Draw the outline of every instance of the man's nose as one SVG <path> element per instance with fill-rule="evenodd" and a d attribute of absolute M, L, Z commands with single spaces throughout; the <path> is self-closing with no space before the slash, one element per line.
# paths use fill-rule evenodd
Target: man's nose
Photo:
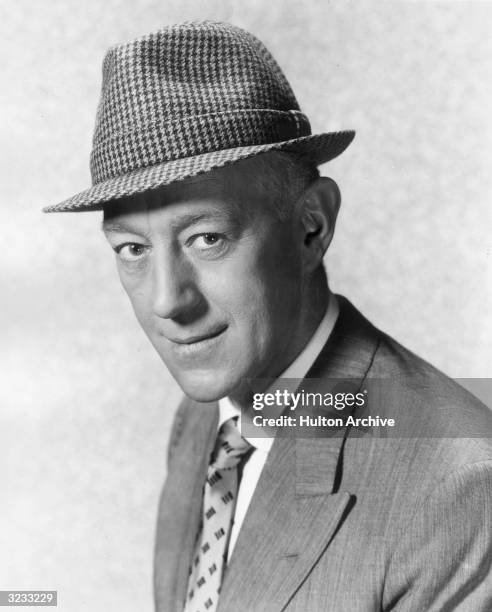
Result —
<path fill-rule="evenodd" d="M 196 285 L 193 272 L 186 263 L 166 258 L 160 258 L 153 266 L 152 304 L 154 313 L 161 318 L 178 320 L 189 318 L 199 307 L 202 301 L 202 297 Z"/>

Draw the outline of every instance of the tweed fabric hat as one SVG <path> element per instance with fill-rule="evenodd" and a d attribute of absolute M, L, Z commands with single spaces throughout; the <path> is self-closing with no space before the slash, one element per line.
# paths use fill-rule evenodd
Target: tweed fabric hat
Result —
<path fill-rule="evenodd" d="M 246 31 L 226 23 L 195 22 L 172 26 L 109 49 L 103 63 L 102 93 L 97 113 L 91 160 L 92 187 L 56 205 L 45 208 L 45 212 L 96 210 L 121 198 L 173 183 L 258 154 L 270 151 L 290 151 L 308 156 L 316 165 L 326 162 L 342 153 L 354 138 L 353 130 L 312 135 L 309 121 L 301 111 L 289 83 L 273 57 L 259 40 Z"/>

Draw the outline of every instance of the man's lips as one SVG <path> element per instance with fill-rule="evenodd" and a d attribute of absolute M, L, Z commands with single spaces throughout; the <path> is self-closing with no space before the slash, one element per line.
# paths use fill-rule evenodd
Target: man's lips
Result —
<path fill-rule="evenodd" d="M 223 333 L 226 329 L 228 325 L 223 325 L 213 330 L 203 334 L 189 336 L 181 338 L 167 338 L 173 343 L 179 345 L 190 345 L 199 343 L 208 340 L 215 338 Z"/>
<path fill-rule="evenodd" d="M 198 363 L 202 364 L 204 360 L 208 360 L 212 358 L 221 342 L 228 325 L 223 325 L 206 333 L 190 335 L 185 337 L 167 339 L 171 342 L 171 350 L 175 358 L 183 367 L 194 366 Z"/>

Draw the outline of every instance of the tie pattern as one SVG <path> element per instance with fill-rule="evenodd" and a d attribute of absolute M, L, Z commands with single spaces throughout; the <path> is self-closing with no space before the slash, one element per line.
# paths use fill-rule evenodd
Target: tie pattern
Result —
<path fill-rule="evenodd" d="M 191 566 L 185 612 L 214 612 L 217 606 L 223 574 L 225 568 L 228 545 L 233 521 L 238 488 L 238 464 L 252 447 L 241 436 L 237 427 L 237 417 L 228 420 L 220 428 L 204 487 L 202 519 L 198 534 Z"/>

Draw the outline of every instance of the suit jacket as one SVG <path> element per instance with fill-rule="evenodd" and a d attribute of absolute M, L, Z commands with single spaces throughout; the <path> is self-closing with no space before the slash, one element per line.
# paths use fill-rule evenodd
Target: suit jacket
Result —
<path fill-rule="evenodd" d="M 346 300 L 340 297 L 341 311 L 333 333 L 306 378 L 321 380 L 351 378 L 363 385 L 371 379 L 384 379 L 386 386 L 371 409 L 374 414 L 392 416 L 401 424 L 397 435 L 389 435 L 373 428 L 346 427 L 332 435 L 314 438 L 276 437 L 252 499 L 224 577 L 218 611 L 229 612 L 408 611 L 492 611 L 492 419 L 490 410 L 452 381 L 374 327 Z M 155 599 L 158 612 L 181 612 L 186 594 L 189 567 L 200 517 L 202 488 L 216 433 L 218 410 L 217 404 L 201 404 L 185 399 L 176 415 L 169 445 L 168 474 L 159 509 L 155 556 Z"/>

